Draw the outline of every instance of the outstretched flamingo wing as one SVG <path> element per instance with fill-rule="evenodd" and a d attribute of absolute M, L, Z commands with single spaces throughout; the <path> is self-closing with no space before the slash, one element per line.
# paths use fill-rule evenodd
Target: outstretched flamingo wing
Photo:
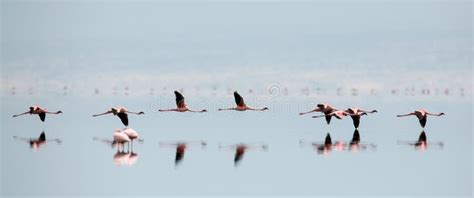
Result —
<path fill-rule="evenodd" d="M 238 106 L 245 106 L 245 105 L 243 97 L 239 95 L 237 91 L 236 91 L 232 94 L 234 94 L 235 101 L 237 105 Z"/>
<path fill-rule="evenodd" d="M 353 124 L 355 128 L 358 128 L 360 124 L 360 116 L 354 115 L 351 116 L 351 117 L 353 121 Z"/>
<path fill-rule="evenodd" d="M 128 115 L 126 113 L 120 112 L 122 113 L 118 113 L 117 115 L 125 126 L 128 126 Z"/>
<path fill-rule="evenodd" d="M 44 112 L 42 112 L 38 114 L 40 118 L 40 119 L 43 123 L 45 121 L 46 113 Z"/>
<path fill-rule="evenodd" d="M 332 116 L 330 115 L 326 115 L 325 117 L 327 124 L 331 124 L 330 123 Z"/>
<path fill-rule="evenodd" d="M 185 107 L 184 96 L 180 93 L 178 91 L 174 91 L 176 98 L 176 104 L 178 108 L 183 108 Z"/>

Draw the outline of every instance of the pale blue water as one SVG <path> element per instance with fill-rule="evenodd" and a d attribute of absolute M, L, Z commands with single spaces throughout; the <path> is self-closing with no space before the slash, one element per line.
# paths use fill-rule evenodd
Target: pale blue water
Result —
<path fill-rule="evenodd" d="M 196 2 L 144 1 L 140 2 L 82 1 L 55 2 L 51 1 L 7 1 L 1 1 L 1 195 L 7 197 L 163 196 L 346 196 L 471 197 L 472 190 L 472 1 L 415 1 L 389 2 L 367 1 L 354 3 L 349 1 L 245 2 L 214 1 Z M 374 149 L 356 152 L 333 150 L 326 155 L 320 155 L 309 143 L 321 143 L 329 132 L 333 141 L 349 142 L 354 131 L 351 119 L 333 120 L 329 126 L 324 120 L 297 115 L 322 102 L 328 102 L 339 108 L 356 107 L 376 109 L 380 112 L 363 118 L 359 130 L 362 142 L 377 145 Z M 100 113 L 118 104 L 135 111 L 146 111 L 144 116 L 130 115 L 130 126 L 139 132 L 145 142 L 135 144 L 133 149 L 137 157 L 132 165 L 116 165 L 117 150 L 93 138 L 111 139 L 113 131 L 123 127 L 118 118 L 111 116 L 93 118 L 91 114 Z M 444 117 L 430 117 L 425 131 L 428 141 L 428 148 L 423 151 L 407 145 L 398 145 L 399 141 L 416 141 L 422 129 L 414 117 L 396 118 L 396 114 L 407 113 L 419 108 L 446 113 Z M 175 107 L 173 90 L 181 90 L 191 108 L 209 110 L 204 114 L 158 113 L 157 109 Z M 218 108 L 234 106 L 232 94 L 237 89 L 251 107 L 270 107 L 268 112 L 217 112 Z M 208 146 L 190 145 L 179 165 L 175 167 L 175 148 L 160 147 L 159 142 L 206 141 Z M 12 118 L 13 114 L 24 112 L 33 104 L 65 112 L 59 116 L 48 115 L 44 124 L 35 115 Z M 238 166 L 234 165 L 234 150 L 218 148 L 239 143 L 265 143 L 269 149 L 247 150 Z M 48 139 L 60 138 L 62 143 L 50 142 L 36 150 L 14 137 L 36 138 L 44 130 Z"/>

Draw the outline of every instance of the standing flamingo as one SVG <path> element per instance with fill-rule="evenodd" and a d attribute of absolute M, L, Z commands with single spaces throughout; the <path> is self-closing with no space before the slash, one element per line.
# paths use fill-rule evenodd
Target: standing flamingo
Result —
<path fill-rule="evenodd" d="M 161 109 L 158 111 L 163 112 L 169 111 L 182 112 L 192 112 L 199 113 L 206 112 L 208 111 L 204 109 L 199 111 L 191 110 L 189 109 L 185 103 L 185 101 L 183 95 L 177 91 L 174 91 L 175 96 L 176 98 L 176 102 L 177 108 L 175 109 Z"/>
<path fill-rule="evenodd" d="M 27 114 L 35 114 L 39 115 L 41 121 L 44 122 L 45 120 L 46 114 L 59 114 L 63 113 L 62 111 L 52 112 L 47 111 L 46 109 L 39 106 L 30 106 L 29 109 L 29 111 L 19 114 L 15 115 L 12 116 L 15 117 L 16 117 Z"/>
<path fill-rule="evenodd" d="M 131 114 L 141 115 L 145 113 L 143 112 L 136 112 L 128 111 L 126 108 L 122 107 L 114 107 L 110 110 L 104 113 L 93 115 L 93 117 L 109 114 L 113 113 L 112 114 L 119 117 L 122 122 L 125 126 L 128 126 L 129 121 L 128 120 L 128 114 L 126 113 L 133 113 Z"/>
<path fill-rule="evenodd" d="M 425 126 L 427 121 L 427 117 L 428 115 L 435 116 L 440 116 L 445 115 L 444 113 L 440 113 L 436 114 L 430 113 L 423 109 L 419 109 L 411 113 L 401 115 L 397 115 L 397 117 L 413 116 L 414 114 L 419 120 L 419 122 L 423 129 Z"/>
<path fill-rule="evenodd" d="M 117 129 L 113 134 L 113 141 L 112 145 L 117 144 L 119 149 L 121 145 L 122 147 L 122 152 L 124 149 L 124 144 L 126 143 L 130 143 L 131 140 L 130 139 L 127 134 L 124 133 L 123 130 Z"/>
<path fill-rule="evenodd" d="M 124 134 L 125 133 L 129 138 L 131 143 L 132 150 L 133 148 L 133 140 L 137 139 L 137 141 L 142 142 L 143 142 L 143 139 L 139 139 L 139 135 L 134 129 L 127 127 L 122 130 Z"/>
<path fill-rule="evenodd" d="M 248 107 L 245 103 L 243 97 L 236 91 L 234 91 L 233 96 L 234 94 L 235 102 L 237 106 L 232 108 L 218 109 L 219 111 L 226 110 L 247 111 L 246 110 L 263 111 L 268 110 L 268 108 L 266 107 L 260 109 L 256 109 Z"/>
<path fill-rule="evenodd" d="M 360 123 L 360 119 L 362 115 L 368 115 L 368 113 L 376 113 L 377 111 L 378 110 L 367 111 L 357 108 L 348 108 L 346 111 L 347 113 L 352 114 L 351 117 L 353 121 L 353 124 L 356 129 L 358 128 Z"/>

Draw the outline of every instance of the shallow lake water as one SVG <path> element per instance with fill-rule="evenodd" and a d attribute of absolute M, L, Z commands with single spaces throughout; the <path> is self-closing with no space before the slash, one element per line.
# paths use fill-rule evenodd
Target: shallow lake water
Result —
<path fill-rule="evenodd" d="M 346 96 L 334 101 L 334 105 L 339 106 L 356 103 L 359 107 L 374 108 L 380 112 L 362 118 L 359 130 L 362 148 L 336 147 L 321 153 L 312 143 L 321 144 L 329 132 L 333 141 L 349 143 L 355 130 L 349 117 L 342 120 L 333 119 L 329 126 L 324 119 L 314 119 L 309 116 L 298 116 L 298 112 L 312 108 L 313 101 L 288 101 L 283 98 L 275 98 L 267 112 L 217 112 L 216 108 L 233 105 L 232 97 L 226 102 L 199 106 L 210 110 L 206 114 L 156 112 L 158 108 L 174 105 L 172 95 L 160 106 L 156 100 L 129 99 L 115 100 L 131 109 L 142 110 L 147 114 L 141 116 L 129 115 L 130 127 L 136 130 L 143 139 L 143 143 L 135 142 L 132 153 L 120 153 L 109 144 L 97 140 L 111 140 L 114 130 L 123 126 L 118 118 L 110 115 L 93 118 L 92 114 L 104 111 L 113 104 L 104 104 L 95 96 L 80 99 L 72 96 L 58 96 L 55 100 L 37 99 L 45 106 L 55 106 L 65 113 L 58 116 L 48 115 L 43 124 L 35 114 L 12 119 L 11 114 L 23 111 L 28 102 L 13 96 L 3 96 L 2 130 L 2 187 L 5 196 L 145 196 L 168 195 L 186 196 L 190 195 L 209 196 L 213 195 L 226 196 L 335 196 L 435 196 L 469 196 L 472 188 L 472 123 L 471 101 L 457 97 L 450 103 L 435 101 L 390 102 L 382 99 Z M 416 118 L 396 118 L 395 115 L 415 108 L 420 104 L 434 111 L 443 111 L 447 115 L 443 117 L 429 117 L 425 131 L 428 143 L 425 148 L 404 144 L 400 142 L 416 142 L 422 130 Z M 235 149 L 223 147 L 238 143 L 262 143 L 269 146 L 265 149 L 258 148 L 246 150 L 239 162 L 234 163 Z M 44 130 L 47 139 L 60 138 L 61 142 L 48 142 L 38 148 L 30 147 L 29 143 L 13 138 L 15 136 L 36 138 Z M 186 141 L 190 142 L 180 161 L 176 163 L 176 147 L 159 144 Z M 279 109 L 279 103 L 292 105 L 296 108 Z M 193 141 L 206 141 L 206 145 L 190 143 Z"/>

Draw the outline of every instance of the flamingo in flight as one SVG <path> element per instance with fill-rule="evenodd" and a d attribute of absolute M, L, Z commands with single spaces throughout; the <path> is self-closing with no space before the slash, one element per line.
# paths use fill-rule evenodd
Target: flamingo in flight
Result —
<path fill-rule="evenodd" d="M 233 96 L 234 94 L 235 102 L 237 106 L 232 108 L 218 109 L 219 111 L 226 110 L 247 111 L 246 110 L 260 111 L 264 111 L 269 109 L 266 107 L 259 109 L 251 108 L 246 105 L 242 96 L 236 91 L 234 91 Z"/>
<path fill-rule="evenodd" d="M 135 114 L 137 115 L 141 115 L 145 113 L 143 112 L 136 112 L 128 111 L 126 108 L 122 107 L 113 107 L 108 111 L 104 113 L 93 115 L 93 117 L 109 114 L 113 113 L 112 114 L 119 117 L 122 122 L 125 126 L 128 126 L 129 121 L 128 120 L 128 115 L 127 113 Z"/>
<path fill-rule="evenodd" d="M 317 104 L 316 108 L 310 111 L 306 112 L 299 113 L 299 115 L 304 115 L 310 113 L 317 112 L 321 112 L 325 114 L 328 114 L 332 112 L 338 110 L 329 104 L 327 103 L 323 103 L 321 104 Z"/>
<path fill-rule="evenodd" d="M 30 106 L 29 109 L 29 111 L 19 114 L 15 115 L 12 116 L 15 117 L 21 116 L 27 114 L 35 114 L 39 115 L 40 120 L 43 122 L 45 121 L 46 114 L 59 114 L 63 113 L 62 111 L 52 112 L 46 110 L 46 109 L 39 106 Z"/>
<path fill-rule="evenodd" d="M 353 121 L 353 124 L 356 129 L 359 127 L 360 121 L 361 116 L 366 115 L 368 115 L 368 113 L 375 113 L 378 111 L 376 110 L 368 111 L 357 108 L 348 108 L 346 111 L 347 113 L 352 114 L 351 117 Z"/>
<path fill-rule="evenodd" d="M 420 125 L 424 128 L 426 124 L 428 115 L 435 116 L 439 116 L 446 115 L 443 113 L 437 113 L 439 114 L 430 113 L 423 109 L 419 109 L 411 113 L 401 115 L 397 115 L 397 117 L 414 116 L 416 116 L 419 120 Z"/>
<path fill-rule="evenodd" d="M 176 97 L 176 102 L 177 108 L 175 109 L 161 109 L 158 111 L 163 112 L 171 111 L 180 112 L 191 112 L 200 113 L 207 112 L 207 110 L 205 109 L 199 111 L 191 110 L 189 109 L 185 103 L 184 97 L 182 94 L 175 90 L 174 93 Z"/>
<path fill-rule="evenodd" d="M 330 113 L 325 113 L 324 115 L 312 116 L 312 118 L 316 118 L 325 117 L 327 123 L 329 126 L 332 117 L 336 117 L 337 119 L 341 119 L 346 116 L 350 115 L 351 116 L 358 115 L 356 114 L 352 114 L 345 111 L 339 110 L 335 110 Z M 366 113 L 361 113 L 361 115 L 366 115 Z"/>

